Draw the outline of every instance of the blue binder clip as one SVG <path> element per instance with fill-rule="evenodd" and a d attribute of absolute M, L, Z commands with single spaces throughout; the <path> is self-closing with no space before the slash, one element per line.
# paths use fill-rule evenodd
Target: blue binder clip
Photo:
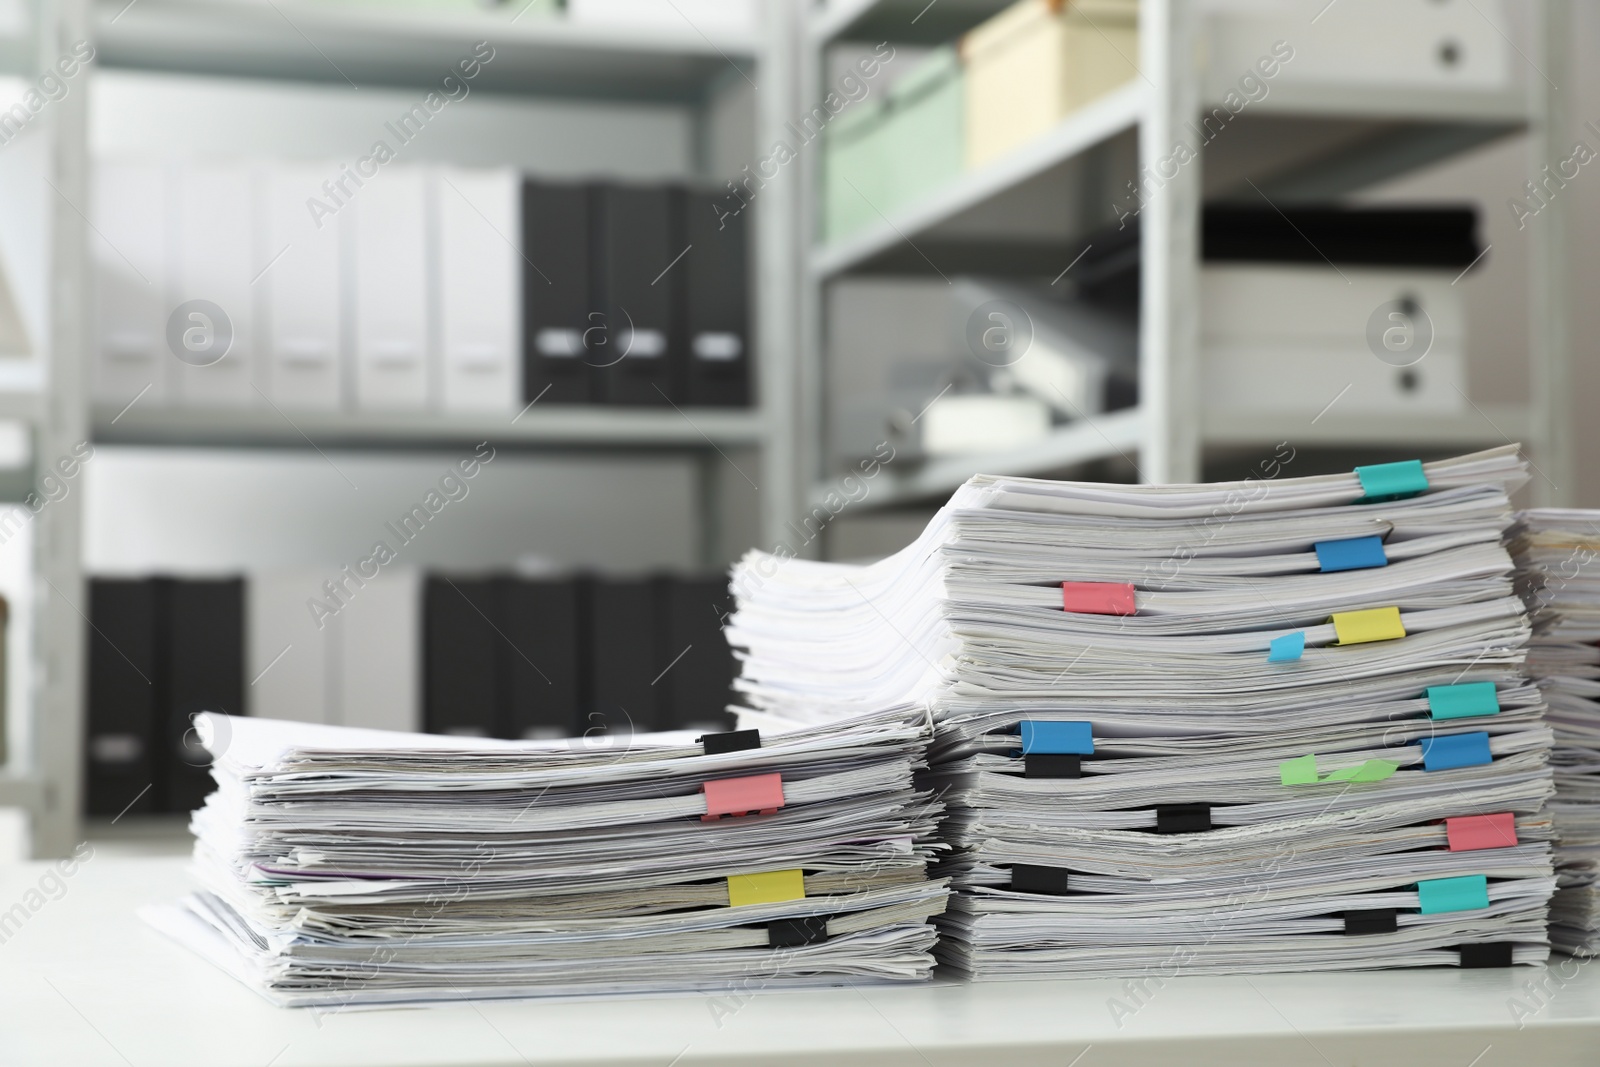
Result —
<path fill-rule="evenodd" d="M 1381 536 L 1373 535 L 1348 539 L 1318 542 L 1314 546 L 1322 573 L 1382 567 L 1388 563 Z"/>
<path fill-rule="evenodd" d="M 1434 771 L 1489 764 L 1492 760 L 1487 732 L 1474 733 L 1424 738 L 1420 741 L 1426 771 Z"/>
<path fill-rule="evenodd" d="M 1067 754 L 1092 755 L 1094 751 L 1092 724 L 1088 722 L 1056 722 L 1023 720 L 1020 725 L 1023 754 Z"/>

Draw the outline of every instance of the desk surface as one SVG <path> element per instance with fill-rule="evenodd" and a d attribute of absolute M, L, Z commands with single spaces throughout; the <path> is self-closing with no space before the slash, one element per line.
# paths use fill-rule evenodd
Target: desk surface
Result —
<path fill-rule="evenodd" d="M 326 1014 L 276 1008 L 142 923 L 133 912 L 145 904 L 174 899 L 188 889 L 182 860 L 90 857 L 58 888 L 45 863 L 0 867 L 0 915 L 21 903 L 27 919 L 0 934 L 0 1064 L 194 1064 L 209 1067 L 365 1067 L 369 1065 L 628 1065 L 871 1064 L 883 1067 L 1037 1064 L 1058 1067 L 1162 1063 L 1191 1065 L 1407 1063 L 1407 1067 L 1595 1064 L 1600 1061 L 1600 968 L 1558 956 L 1549 969 L 1407 971 L 1215 978 L 1186 977 L 1132 991 L 1121 981 L 1097 980 L 853 988 L 718 999 L 703 997 L 498 1003 Z"/>

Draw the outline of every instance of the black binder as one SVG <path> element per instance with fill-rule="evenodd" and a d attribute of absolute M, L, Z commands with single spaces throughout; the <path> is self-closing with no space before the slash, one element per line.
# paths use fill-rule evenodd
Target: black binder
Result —
<path fill-rule="evenodd" d="M 164 790 L 156 789 L 155 757 L 157 692 L 155 586 L 150 580 L 90 579 L 89 584 L 85 793 L 85 810 L 88 815 L 117 816 L 125 809 L 135 813 L 153 813 Z"/>
<path fill-rule="evenodd" d="M 665 663 L 659 656 L 658 582 L 651 579 L 592 578 L 584 582 L 587 602 L 585 640 L 588 646 L 588 705 L 581 733 L 640 732 L 658 729 L 658 687 L 653 684 Z"/>
<path fill-rule="evenodd" d="M 501 594 L 506 641 L 502 643 L 508 683 L 505 736 L 515 739 L 525 738 L 568 737 L 581 734 L 588 724 L 580 724 L 581 677 L 583 673 L 578 586 L 574 579 L 505 579 Z"/>
<path fill-rule="evenodd" d="M 591 392 L 592 369 L 584 345 L 585 332 L 604 321 L 590 318 L 589 312 L 600 312 L 591 299 L 591 191 L 584 185 L 525 181 L 522 196 L 522 236 L 524 323 L 524 401 L 544 403 L 586 403 L 598 399 Z"/>
<path fill-rule="evenodd" d="M 660 729 L 732 730 L 736 719 L 725 710 L 732 701 L 736 664 L 722 627 L 733 606 L 727 578 L 717 577 L 672 579 L 665 583 L 665 635 L 658 654 L 664 671 L 656 687 L 661 693 Z"/>
<path fill-rule="evenodd" d="M 673 377 L 682 338 L 675 316 L 681 306 L 684 274 L 683 260 L 674 262 L 685 249 L 680 223 L 681 192 L 670 187 L 601 186 L 595 188 L 593 290 L 605 312 L 605 345 L 590 345 L 587 358 L 595 369 L 595 398 L 614 405 L 662 405 L 682 402 Z"/>
<path fill-rule="evenodd" d="M 751 356 L 748 325 L 747 238 L 743 212 L 730 215 L 718 206 L 724 198 L 705 193 L 689 193 L 684 197 L 686 239 L 691 248 L 680 265 L 685 268 L 685 341 L 680 350 L 683 358 L 683 395 L 688 405 L 719 406 L 748 406 L 751 402 Z"/>
<path fill-rule="evenodd" d="M 493 579 L 474 579 L 431 576 L 425 582 L 423 602 L 424 651 L 424 729 L 431 733 L 486 737 L 502 736 L 505 731 L 502 712 L 504 685 L 501 649 L 505 641 L 499 621 L 499 583 Z"/>
<path fill-rule="evenodd" d="M 201 711 L 244 715 L 244 582 L 241 578 L 215 580 L 163 579 L 156 580 L 157 612 L 163 624 L 157 627 L 157 661 L 165 665 L 156 683 L 165 689 L 164 700 L 158 711 L 161 744 L 156 750 L 166 792 L 160 810 L 182 812 L 197 809 L 214 786 L 209 770 L 212 757 L 200 744 L 192 719 Z"/>

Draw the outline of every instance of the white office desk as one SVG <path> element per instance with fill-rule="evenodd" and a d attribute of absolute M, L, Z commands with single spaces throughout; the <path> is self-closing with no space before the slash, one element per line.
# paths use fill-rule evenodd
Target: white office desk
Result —
<path fill-rule="evenodd" d="M 1169 1064 L 1179 1066 L 1404 1064 L 1408 1067 L 1545 1067 L 1600 1064 L 1600 967 L 1559 958 L 1549 970 L 1440 970 L 1216 978 L 1190 977 L 1150 986 L 1140 1007 L 1117 981 L 1093 980 L 853 989 L 753 995 L 744 1002 L 697 997 L 497 1003 L 325 1014 L 276 1008 L 137 920 L 134 909 L 185 892 L 184 860 L 92 857 L 0 947 L 0 1064 L 250 1067 L 569 1064 L 649 1067 L 819 1063 L 900 1067 Z M 0 868 L 0 912 L 23 900 L 49 866 L 30 864 Z M 1533 1013 L 1519 1029 L 1511 1008 L 1519 996 Z M 1522 989 L 1529 982 L 1544 982 L 1543 1008 Z M 1138 1010 L 1114 1019 L 1113 997 Z"/>

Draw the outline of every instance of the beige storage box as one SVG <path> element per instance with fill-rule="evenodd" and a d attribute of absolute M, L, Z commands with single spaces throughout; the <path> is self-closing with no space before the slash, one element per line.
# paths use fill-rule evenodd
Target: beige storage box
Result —
<path fill-rule="evenodd" d="M 1138 0 L 1022 0 L 965 35 L 960 48 L 966 68 L 966 159 L 968 166 L 978 166 L 1048 131 L 1071 112 L 1138 76 Z"/>

